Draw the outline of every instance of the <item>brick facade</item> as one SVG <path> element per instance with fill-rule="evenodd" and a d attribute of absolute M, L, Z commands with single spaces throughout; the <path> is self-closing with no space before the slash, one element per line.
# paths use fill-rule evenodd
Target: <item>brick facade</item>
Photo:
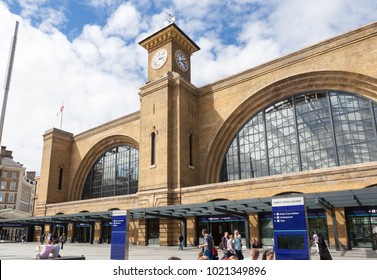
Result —
<path fill-rule="evenodd" d="M 35 210 L 35 216 L 78 213 L 82 211 L 106 211 L 110 209 L 127 209 L 207 202 L 216 199 L 239 199 L 271 196 L 286 192 L 297 192 L 306 193 L 363 188 L 377 184 L 377 162 L 243 180 L 219 183 L 219 175 L 223 158 L 231 141 L 247 120 L 269 104 L 295 93 L 319 89 L 326 89 L 348 91 L 377 102 L 377 52 L 373 50 L 377 44 L 377 22 L 293 53 L 267 63 L 200 88 L 190 83 L 190 75 L 179 71 L 173 62 L 174 50 L 181 48 L 189 57 L 199 48 L 173 24 L 166 32 L 173 32 L 174 36 L 166 35 L 163 30 L 140 43 L 149 53 L 149 65 L 155 51 L 162 46 L 168 50 L 168 59 L 163 68 L 155 71 L 149 66 L 148 81 L 140 90 L 140 112 L 136 112 L 77 135 L 56 129 L 45 132 L 41 174 Z M 139 185 L 137 194 L 88 200 L 80 200 L 87 174 L 98 157 L 110 148 L 125 144 L 139 149 Z M 180 224 L 174 220 L 160 219 L 160 245 L 176 245 Z M 146 244 L 146 221 L 136 220 L 130 224 L 131 242 L 137 244 Z M 346 244 L 346 232 L 343 209 L 337 209 L 336 213 L 340 242 Z M 195 217 L 188 219 L 187 244 L 194 245 L 196 230 Z M 250 238 L 259 237 L 257 215 L 249 212 Z M 151 166 L 151 133 L 156 135 L 156 163 Z M 59 171 L 61 167 L 64 171 L 62 189 L 58 190 Z M 327 218 L 331 243 L 332 242 L 331 219 Z M 100 233 L 100 225 L 96 224 L 96 239 Z M 192 141 L 191 161 L 188 141 Z"/>

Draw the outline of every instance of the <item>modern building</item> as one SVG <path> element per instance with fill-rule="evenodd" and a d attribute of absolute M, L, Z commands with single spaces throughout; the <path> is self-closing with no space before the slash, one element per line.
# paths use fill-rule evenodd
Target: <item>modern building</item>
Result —
<path fill-rule="evenodd" d="M 0 219 L 4 219 L 26 217 L 30 217 L 32 213 L 34 201 L 34 194 L 35 184 L 34 182 L 35 172 L 26 172 L 26 168 L 21 164 L 13 160 L 12 151 L 7 150 L 3 145 L 1 149 L 0 159 L 1 163 L 0 168 L 1 179 L 0 194 Z M 24 227 L 18 225 L 14 227 L 0 227 L 0 240 L 9 239 L 13 240 L 21 237 L 21 233 L 23 234 L 29 230 L 27 226 Z"/>
<path fill-rule="evenodd" d="M 75 135 L 55 128 L 45 132 L 41 172 L 35 204 L 33 223 L 42 225 L 41 230 L 58 235 L 65 231 L 70 242 L 110 242 L 111 210 L 129 210 L 130 218 L 129 238 L 132 243 L 144 245 L 155 243 L 162 245 L 177 245 L 179 232 L 184 233 L 186 246 L 196 246 L 200 241 L 200 232 L 203 227 L 209 228 L 217 243 L 224 231 L 239 229 L 247 245 L 253 237 L 265 245 L 273 245 L 271 202 L 272 197 L 297 195 L 305 198 L 310 232 L 317 230 L 325 235 L 330 245 L 339 248 L 363 247 L 376 249 L 376 240 L 372 233 L 377 226 L 377 22 L 368 25 L 202 87 L 197 87 L 191 83 L 191 56 L 200 49 L 176 24 L 170 24 L 139 43 L 148 53 L 148 79 L 140 89 L 140 111 L 128 115 Z"/>

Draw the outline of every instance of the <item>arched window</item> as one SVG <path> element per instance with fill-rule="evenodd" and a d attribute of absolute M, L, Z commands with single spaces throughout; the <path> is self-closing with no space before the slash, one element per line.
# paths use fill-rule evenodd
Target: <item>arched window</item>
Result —
<path fill-rule="evenodd" d="M 287 98 L 265 108 L 252 117 L 239 131 L 232 142 L 223 160 L 220 177 L 220 181 L 227 181 L 295 172 L 340 166 L 373 161 L 377 161 L 377 148 L 376 125 L 377 103 L 371 101 L 351 93 L 330 90 L 300 93 Z"/>
<path fill-rule="evenodd" d="M 138 189 L 138 165 L 139 161 L 138 150 L 129 146 L 119 146 L 109 150 L 102 155 L 91 168 L 87 177 L 82 195 L 82 199 L 87 199 L 122 195 L 135 194 Z"/>

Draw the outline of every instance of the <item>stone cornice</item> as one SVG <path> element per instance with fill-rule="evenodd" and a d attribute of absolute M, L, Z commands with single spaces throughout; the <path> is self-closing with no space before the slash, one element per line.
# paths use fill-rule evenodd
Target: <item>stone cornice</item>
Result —
<path fill-rule="evenodd" d="M 147 95 L 157 91 L 165 88 L 169 85 L 176 86 L 181 86 L 186 89 L 197 94 L 198 90 L 194 85 L 188 82 L 179 75 L 178 73 L 174 72 L 169 72 L 165 74 L 165 75 L 154 81 L 149 82 L 140 88 L 141 91 L 139 93 L 140 97 L 143 97 Z"/>
<path fill-rule="evenodd" d="M 136 194 L 132 194 L 130 195 L 115 196 L 99 198 L 83 200 L 79 200 L 64 202 L 52 203 L 46 204 L 46 208 L 50 209 L 54 208 L 58 208 L 66 210 L 67 209 L 74 209 L 74 207 L 78 207 L 82 206 L 83 202 L 85 202 L 86 206 L 90 206 L 105 205 L 107 201 L 108 202 L 112 202 L 116 203 L 120 202 L 125 203 L 129 202 L 131 203 L 135 201 L 138 197 L 138 195 Z M 75 210 L 71 212 L 73 213 L 63 213 L 66 214 L 73 214 L 77 213 Z M 102 209 L 98 211 L 106 211 L 109 209 Z M 127 200 L 127 202 L 124 201 Z"/>
<path fill-rule="evenodd" d="M 377 177 L 376 167 L 377 169 L 377 162 L 367 162 L 344 166 L 339 166 L 322 169 L 317 169 L 313 170 L 267 176 L 231 181 L 206 184 L 195 186 L 189 186 L 183 189 L 182 188 L 182 193 L 187 193 L 211 189 L 211 190 L 232 188 L 236 188 L 244 186 L 253 186 L 257 185 L 267 189 L 266 185 L 272 185 L 273 188 L 289 185 L 290 186 L 302 185 L 301 179 L 304 179 L 305 184 L 313 183 L 321 183 L 338 181 L 342 180 L 346 181 L 363 178 L 367 180 L 366 174 L 369 173 L 369 176 Z M 333 178 L 337 176 L 337 180 Z"/>
<path fill-rule="evenodd" d="M 56 128 L 52 128 L 52 129 L 46 131 L 44 135 L 43 136 L 44 140 L 50 139 L 50 138 L 54 137 L 55 139 L 59 139 L 67 141 L 71 141 L 73 136 L 73 134 L 69 132 L 64 131 Z"/>
<path fill-rule="evenodd" d="M 119 118 L 103 124 L 101 125 L 88 130 L 74 136 L 74 138 L 76 141 L 89 136 L 90 135 L 96 134 L 102 131 L 104 131 L 108 130 L 113 127 L 119 126 L 123 124 L 129 123 L 140 119 L 140 112 L 138 111 Z"/>
<path fill-rule="evenodd" d="M 200 49 L 179 27 L 173 23 L 169 25 L 138 43 L 149 52 L 157 48 L 161 45 L 173 39 L 178 42 L 183 46 L 189 51 L 190 55 Z"/>

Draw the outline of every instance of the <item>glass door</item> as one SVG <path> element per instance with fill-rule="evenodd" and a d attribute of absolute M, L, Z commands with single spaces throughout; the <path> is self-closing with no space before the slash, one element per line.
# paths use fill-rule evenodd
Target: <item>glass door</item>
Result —
<path fill-rule="evenodd" d="M 348 217 L 350 238 L 351 243 L 351 247 L 362 248 L 372 248 L 373 235 L 372 234 L 372 227 L 371 223 L 372 219 L 371 218 L 373 218 L 373 223 L 376 222 L 376 227 L 377 225 L 376 217 L 371 217 L 363 216 L 365 217 L 355 216 L 351 216 L 353 217 Z"/>
<path fill-rule="evenodd" d="M 373 250 L 377 250 L 377 217 L 375 216 L 371 216 L 373 217 L 370 217 L 371 222 L 372 234 L 372 246 L 373 244 L 372 248 Z"/>
<path fill-rule="evenodd" d="M 159 234 L 160 228 L 160 223 L 158 218 L 154 218 L 152 219 L 148 219 L 147 225 L 148 241 L 148 245 L 155 244 L 160 244 Z"/>

